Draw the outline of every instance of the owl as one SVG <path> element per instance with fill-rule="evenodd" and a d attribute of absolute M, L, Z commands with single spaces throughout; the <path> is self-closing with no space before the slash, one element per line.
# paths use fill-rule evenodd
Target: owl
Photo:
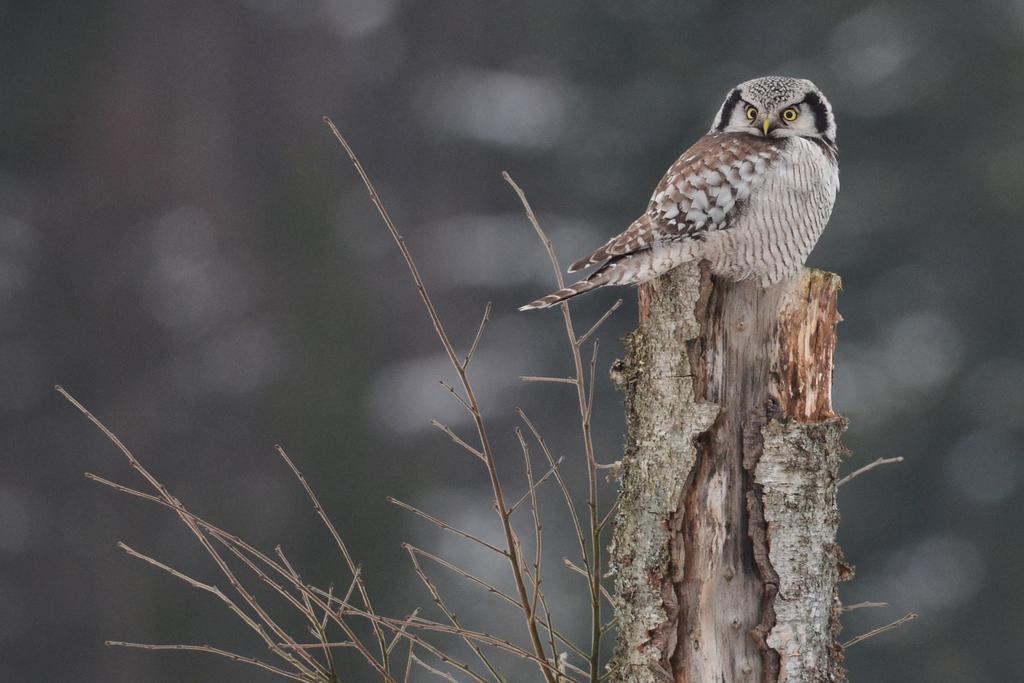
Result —
<path fill-rule="evenodd" d="M 766 75 L 740 84 L 727 95 L 710 129 L 671 166 L 654 191 L 645 213 L 625 230 L 589 255 L 570 265 L 569 273 L 597 265 L 589 277 L 519 308 L 525 310 L 546 308 L 600 286 L 643 283 L 689 261 L 708 260 L 712 274 L 731 280 L 757 279 L 765 287 L 795 274 L 805 262 L 830 217 L 839 186 L 835 120 L 830 103 L 810 80 Z"/>

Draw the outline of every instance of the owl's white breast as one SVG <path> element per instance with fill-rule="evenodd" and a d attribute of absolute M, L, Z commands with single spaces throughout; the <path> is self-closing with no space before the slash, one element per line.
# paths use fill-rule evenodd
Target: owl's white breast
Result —
<path fill-rule="evenodd" d="M 829 219 L 839 186 L 838 167 L 834 157 L 814 142 L 798 137 L 780 139 L 780 155 L 757 184 L 731 229 L 708 234 L 702 256 L 710 261 L 713 272 L 731 279 L 759 278 L 765 285 L 777 282 L 794 273 L 804 264 Z"/>

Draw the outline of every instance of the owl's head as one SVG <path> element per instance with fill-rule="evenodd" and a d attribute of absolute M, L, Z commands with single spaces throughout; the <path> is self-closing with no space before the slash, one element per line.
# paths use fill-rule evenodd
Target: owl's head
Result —
<path fill-rule="evenodd" d="M 744 132 L 760 136 L 773 137 L 797 136 L 822 139 L 830 145 L 835 145 L 836 124 L 830 103 L 814 83 L 805 79 L 775 76 L 765 76 L 741 83 L 730 92 L 716 116 L 711 132 Z"/>

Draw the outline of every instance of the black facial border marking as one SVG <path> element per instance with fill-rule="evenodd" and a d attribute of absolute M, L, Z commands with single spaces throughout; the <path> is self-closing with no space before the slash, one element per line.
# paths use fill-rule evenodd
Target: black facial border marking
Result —
<path fill-rule="evenodd" d="M 815 125 L 819 134 L 825 136 L 828 130 L 828 112 L 825 105 L 817 94 L 812 92 L 806 95 L 803 102 L 808 104 L 814 114 L 815 120 Z"/>
<path fill-rule="evenodd" d="M 718 132 L 723 132 L 730 120 L 734 109 L 741 100 L 740 92 L 737 87 L 730 94 L 723 105 L 721 111 L 722 115 L 716 130 Z"/>

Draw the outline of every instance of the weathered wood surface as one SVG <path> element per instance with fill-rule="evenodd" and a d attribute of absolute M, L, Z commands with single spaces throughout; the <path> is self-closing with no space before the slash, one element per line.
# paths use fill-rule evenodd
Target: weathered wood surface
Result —
<path fill-rule="evenodd" d="M 835 539 L 838 521 L 835 495 L 844 421 L 832 413 L 830 397 L 839 277 L 807 269 L 790 281 L 765 289 L 753 284 L 715 281 L 695 265 L 682 267 L 640 289 L 640 327 L 628 338 L 628 357 L 614 366 L 612 374 L 626 393 L 628 438 L 612 553 L 619 632 L 611 679 L 624 682 L 729 683 L 844 682 L 841 651 L 835 643 L 838 607 L 835 587 L 843 564 Z"/>

